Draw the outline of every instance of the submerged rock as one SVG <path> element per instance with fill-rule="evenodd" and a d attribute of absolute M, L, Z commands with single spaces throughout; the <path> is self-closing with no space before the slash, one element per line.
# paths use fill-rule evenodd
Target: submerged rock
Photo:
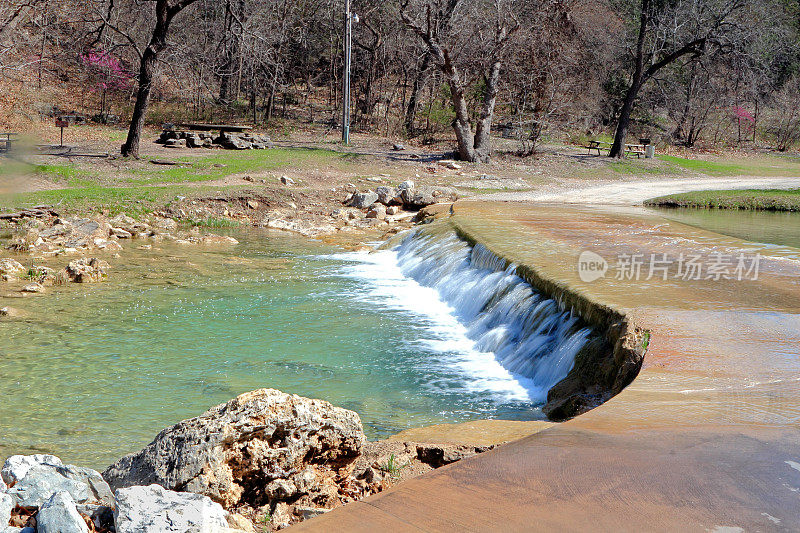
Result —
<path fill-rule="evenodd" d="M 174 492 L 154 484 L 149 486 L 139 486 L 117 490 L 115 496 L 114 522 L 117 533 L 213 533 L 225 530 L 228 526 L 225 512 L 219 504 L 200 494 Z"/>
<path fill-rule="evenodd" d="M 156 483 L 168 489 L 193 492 L 205 495 L 229 509 L 245 503 L 256 506 L 290 496 L 317 502 L 318 506 L 333 507 L 338 503 L 337 490 L 329 490 L 336 480 L 348 474 L 365 441 L 360 419 L 355 412 L 336 407 L 325 401 L 309 399 L 271 389 L 263 389 L 244 394 L 226 403 L 215 407 L 198 417 L 183 421 L 162 431 L 153 442 L 139 452 L 126 456 L 105 471 L 102 476 L 115 488 Z M 299 493 L 298 485 L 306 486 L 307 494 Z M 314 483 L 307 483 L 307 477 L 314 478 Z"/>
<path fill-rule="evenodd" d="M 69 493 L 61 491 L 56 493 L 47 501 L 42 505 L 36 516 L 36 523 L 37 533 L 88 533 L 89 529 L 77 510 L 76 505 Z"/>

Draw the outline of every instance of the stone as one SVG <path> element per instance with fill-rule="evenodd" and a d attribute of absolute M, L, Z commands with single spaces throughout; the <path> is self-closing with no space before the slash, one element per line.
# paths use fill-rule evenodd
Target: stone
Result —
<path fill-rule="evenodd" d="M 11 514 L 13 509 L 15 505 L 14 498 L 10 495 L 0 491 L 0 527 L 8 525 L 11 518 Z"/>
<path fill-rule="evenodd" d="M 260 205 L 258 201 L 252 200 L 248 200 L 247 203 L 247 207 L 251 209 L 258 209 L 259 205 Z"/>
<path fill-rule="evenodd" d="M 261 389 L 244 394 L 197 417 L 183 421 L 164 430 L 144 449 L 121 459 L 104 472 L 103 476 L 113 488 L 156 483 L 168 489 L 177 489 L 207 495 L 229 510 L 243 503 L 263 502 L 263 487 L 277 479 L 289 479 L 293 473 L 312 467 L 318 479 L 339 479 L 358 456 L 365 440 L 360 418 L 355 412 L 333 406 L 328 402 L 291 395 L 272 389 Z M 337 503 L 323 493 L 320 499 L 331 507 Z"/>
<path fill-rule="evenodd" d="M 265 489 L 265 493 L 270 500 L 276 500 L 287 499 L 297 494 L 297 488 L 293 482 L 285 479 L 275 479 L 266 485 Z"/>
<path fill-rule="evenodd" d="M 37 533 L 88 533 L 89 529 L 77 510 L 76 505 L 68 492 L 60 491 L 51 496 L 41 507 L 36 515 L 36 523 Z"/>
<path fill-rule="evenodd" d="M 296 506 L 294 510 L 295 514 L 301 518 L 301 520 L 306 520 L 320 515 L 330 511 L 330 509 L 311 507 Z"/>
<path fill-rule="evenodd" d="M 415 184 L 414 183 L 414 182 L 410 180 L 405 180 L 407 181 L 404 181 L 398 185 L 398 189 L 402 190 L 409 189 L 414 189 Z"/>
<path fill-rule="evenodd" d="M 401 193 L 404 206 L 417 209 L 440 202 L 453 202 L 459 197 L 453 188 L 446 187 L 420 186 L 414 189 L 403 189 Z"/>
<path fill-rule="evenodd" d="M 174 148 L 186 147 L 187 144 L 186 139 L 169 139 L 163 144 L 167 147 Z"/>
<path fill-rule="evenodd" d="M 77 283 L 85 283 L 98 282 L 107 278 L 107 272 L 110 266 L 107 262 L 96 258 L 86 259 L 88 258 L 81 258 L 70 262 L 64 271 L 70 281 Z"/>
<path fill-rule="evenodd" d="M 12 487 L 6 490 L 15 500 L 18 505 L 28 508 L 40 506 L 57 492 L 63 491 L 69 493 L 74 502 L 80 503 L 109 504 L 112 500 L 112 494 L 108 485 L 97 472 L 91 469 L 72 465 L 63 465 L 57 457 L 43 454 L 30 456 L 12 456 L 6 462 L 2 471 L 4 480 Z"/>
<path fill-rule="evenodd" d="M 291 523 L 292 515 L 290 506 L 283 502 L 279 502 L 275 507 L 270 516 L 270 521 L 273 526 L 274 527 L 279 529 L 287 527 Z"/>
<path fill-rule="evenodd" d="M 387 206 L 397 203 L 401 203 L 401 198 L 396 188 L 384 186 L 376 187 L 376 193 L 378 196 L 378 202 Z"/>
<path fill-rule="evenodd" d="M 207 234 L 202 237 L 200 241 L 204 244 L 211 245 L 234 245 L 239 244 L 239 241 L 232 237 L 228 236 L 212 234 Z"/>
<path fill-rule="evenodd" d="M 296 182 L 293 179 L 287 176 L 283 175 L 280 179 L 281 183 L 285 185 L 292 185 Z"/>
<path fill-rule="evenodd" d="M 25 285 L 20 289 L 21 292 L 28 293 L 40 293 L 46 291 L 43 285 L 37 282 L 33 282 Z"/>
<path fill-rule="evenodd" d="M 15 260 L 10 258 L 0 259 L 0 279 L 7 281 L 14 280 L 25 273 L 27 271 L 22 264 Z"/>
<path fill-rule="evenodd" d="M 116 490 L 115 498 L 114 525 L 117 533 L 215 533 L 228 528 L 225 512 L 219 504 L 200 494 L 174 492 L 155 484 L 148 486 L 138 486 Z"/>
<path fill-rule="evenodd" d="M 382 220 L 386 219 L 387 209 L 383 204 L 377 203 L 371 206 L 366 215 L 366 218 L 370 218 L 375 219 Z"/>
<path fill-rule="evenodd" d="M 56 466 L 64 466 L 59 458 L 53 455 L 47 454 L 35 454 L 33 455 L 18 455 L 10 456 L 5 462 L 0 473 L 0 478 L 7 484 L 12 485 L 26 476 L 28 471 L 34 466 L 44 464 Z"/>
<path fill-rule="evenodd" d="M 388 206 L 386 209 L 386 215 L 395 215 L 399 213 L 400 212 L 400 208 L 399 206 L 391 205 L 393 206 Z"/>
<path fill-rule="evenodd" d="M 124 229 L 120 228 L 116 228 L 112 227 L 111 232 L 112 235 L 120 239 L 130 239 L 133 237 L 132 233 Z"/>
<path fill-rule="evenodd" d="M 86 504 L 77 504 L 76 508 L 79 514 L 94 524 L 96 530 L 109 530 L 114 525 L 113 507 L 108 505 Z M 111 500 L 113 503 L 113 494 Z"/>
<path fill-rule="evenodd" d="M 372 191 L 368 191 L 363 193 L 355 193 L 350 200 L 348 205 L 360 209 L 364 209 L 370 206 L 374 203 L 378 201 L 378 195 Z"/>
<path fill-rule="evenodd" d="M 405 150 L 405 146 L 403 144 L 399 143 L 394 143 L 392 149 L 395 151 L 401 151 Z"/>
<path fill-rule="evenodd" d="M 243 531 L 247 533 L 256 533 L 256 529 L 253 523 L 248 519 L 240 514 L 236 513 L 229 513 L 226 518 L 229 527 L 236 530 Z"/>
<path fill-rule="evenodd" d="M 456 170 L 458 170 L 462 168 L 459 164 L 452 160 L 440 160 L 438 163 L 439 165 L 449 169 Z"/>
<path fill-rule="evenodd" d="M 109 220 L 109 222 L 112 226 L 119 227 L 126 229 L 133 228 L 137 224 L 136 220 L 122 213 Z"/>

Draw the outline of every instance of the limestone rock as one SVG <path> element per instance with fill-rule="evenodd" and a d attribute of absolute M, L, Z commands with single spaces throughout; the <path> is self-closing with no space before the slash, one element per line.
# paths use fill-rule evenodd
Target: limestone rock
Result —
<path fill-rule="evenodd" d="M 114 521 L 117 533 L 215 533 L 228 527 L 225 512 L 219 504 L 202 495 L 169 491 L 158 485 L 153 484 L 149 486 L 139 486 L 116 490 Z"/>
<path fill-rule="evenodd" d="M 229 513 L 226 518 L 229 527 L 236 530 L 241 531 L 248 533 L 257 533 L 254 524 L 248 519 L 241 515 L 237 513 Z"/>
<path fill-rule="evenodd" d="M 15 260 L 10 258 L 0 259 L 0 279 L 7 281 L 14 280 L 25 273 L 26 271 L 22 264 Z"/>
<path fill-rule="evenodd" d="M 290 177 L 283 175 L 285 176 L 281 176 L 280 180 L 282 184 L 287 185 L 292 185 L 296 182 L 291 178 Z"/>
<path fill-rule="evenodd" d="M 156 483 L 166 488 L 205 494 L 229 509 L 241 503 L 264 501 L 264 488 L 275 479 L 287 479 L 308 467 L 316 473 L 318 479 L 336 479 L 347 472 L 358 455 L 365 440 L 360 419 L 355 412 L 332 406 L 327 402 L 286 394 L 274 389 L 262 389 L 244 394 L 226 403 L 215 407 L 198 417 L 183 421 L 162 431 L 153 442 L 139 452 L 126 456 L 105 471 L 103 477 L 115 488 Z M 328 494 L 319 494 L 323 503 L 333 507 L 337 502 Z"/>
<path fill-rule="evenodd" d="M 34 466 L 44 464 L 56 466 L 64 466 L 59 458 L 53 455 L 47 454 L 35 454 L 33 455 L 18 455 L 10 456 L 5 462 L 0 472 L 0 476 L 5 483 L 11 485 L 25 477 L 30 469 Z"/>
<path fill-rule="evenodd" d="M 73 500 L 78 503 L 110 504 L 113 496 L 108 485 L 97 472 L 91 469 L 72 465 L 64 465 L 58 457 L 44 454 L 27 456 L 20 455 L 9 457 L 2 468 L 2 479 L 12 487 L 6 490 L 15 500 L 18 505 L 25 507 L 37 507 L 41 505 L 57 492 L 62 491 L 69 493 Z"/>
<path fill-rule="evenodd" d="M 398 189 L 401 190 L 410 189 L 414 189 L 415 185 L 413 181 L 409 180 L 406 180 L 398 185 Z"/>
<path fill-rule="evenodd" d="M 368 191 L 363 193 L 355 193 L 350 200 L 348 205 L 360 209 L 364 209 L 370 206 L 374 203 L 378 201 L 378 194 L 372 191 Z"/>
<path fill-rule="evenodd" d="M 383 204 L 377 203 L 372 205 L 366 214 L 366 218 L 371 218 L 379 220 L 385 220 L 387 213 L 387 209 Z"/>
<path fill-rule="evenodd" d="M 402 203 L 402 199 L 398 190 L 392 187 L 381 186 L 376 188 L 376 193 L 378 196 L 378 202 L 387 206 Z"/>
<path fill-rule="evenodd" d="M 14 507 L 14 499 L 8 494 L 0 492 L 0 526 L 8 525 L 11 517 L 11 513 Z"/>
<path fill-rule="evenodd" d="M 405 206 L 418 209 L 432 204 L 444 202 L 451 202 L 456 200 L 458 196 L 454 189 L 447 187 L 420 186 L 419 188 L 403 189 L 401 195 Z"/>
<path fill-rule="evenodd" d="M 80 258 L 69 263 L 65 270 L 66 275 L 70 281 L 78 283 L 84 283 L 97 282 L 101 281 L 107 277 L 107 272 L 110 267 L 107 262 L 96 258 L 86 259 L 88 258 Z"/>
<path fill-rule="evenodd" d="M 394 215 L 399 214 L 400 210 L 399 206 L 397 206 L 391 205 L 393 206 L 388 206 L 386 209 L 386 215 Z"/>
<path fill-rule="evenodd" d="M 88 533 L 88 527 L 77 511 L 75 503 L 68 492 L 61 491 L 52 495 L 41 507 L 36 516 L 37 533 Z"/>
<path fill-rule="evenodd" d="M 37 282 L 33 282 L 25 285 L 20 289 L 21 292 L 30 293 L 40 293 L 46 291 L 43 285 Z"/>

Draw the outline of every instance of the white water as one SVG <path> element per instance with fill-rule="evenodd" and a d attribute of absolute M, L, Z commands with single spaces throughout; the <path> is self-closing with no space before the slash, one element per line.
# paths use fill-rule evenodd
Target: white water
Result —
<path fill-rule="evenodd" d="M 542 297 L 514 272 L 514 265 L 505 267 L 505 263 L 480 245 L 473 248 L 453 235 L 433 237 L 416 233 L 391 250 L 382 250 L 370 253 L 339 254 L 337 258 L 349 261 L 343 273 L 360 281 L 364 290 L 357 298 L 384 307 L 409 313 L 425 324 L 425 337 L 419 340 L 425 347 L 442 355 L 441 363 L 463 373 L 465 386 L 472 391 L 485 391 L 501 401 L 520 401 L 544 403 L 548 390 L 567 375 L 574 363 L 575 356 L 585 343 L 591 330 L 578 327 L 578 319 L 559 309 L 555 301 Z"/>

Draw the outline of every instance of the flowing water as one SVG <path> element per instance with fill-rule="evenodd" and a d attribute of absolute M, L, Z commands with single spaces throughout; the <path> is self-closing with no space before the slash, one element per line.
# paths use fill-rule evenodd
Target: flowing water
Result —
<path fill-rule="evenodd" d="M 550 301 L 541 298 L 490 254 L 472 249 L 454 237 L 414 237 L 394 248 L 373 253 L 345 253 L 283 233 L 251 230 L 234 233 L 242 244 L 231 248 L 211 249 L 157 245 L 151 250 L 127 249 L 115 263 L 108 283 L 50 288 L 46 295 L 23 298 L 0 296 L 0 305 L 21 309 L 24 317 L 0 321 L 0 457 L 16 453 L 51 452 L 75 464 L 100 467 L 145 444 L 164 427 L 251 389 L 267 387 L 327 400 L 360 413 L 369 438 L 384 437 L 409 427 L 482 418 L 541 419 L 539 409 L 548 388 L 569 372 L 574 354 L 589 334 Z"/>
<path fill-rule="evenodd" d="M 653 211 L 666 218 L 714 232 L 739 238 L 748 241 L 781 246 L 788 246 L 800 249 L 800 213 L 792 212 L 781 212 L 711 209 L 675 208 L 660 208 Z"/>

